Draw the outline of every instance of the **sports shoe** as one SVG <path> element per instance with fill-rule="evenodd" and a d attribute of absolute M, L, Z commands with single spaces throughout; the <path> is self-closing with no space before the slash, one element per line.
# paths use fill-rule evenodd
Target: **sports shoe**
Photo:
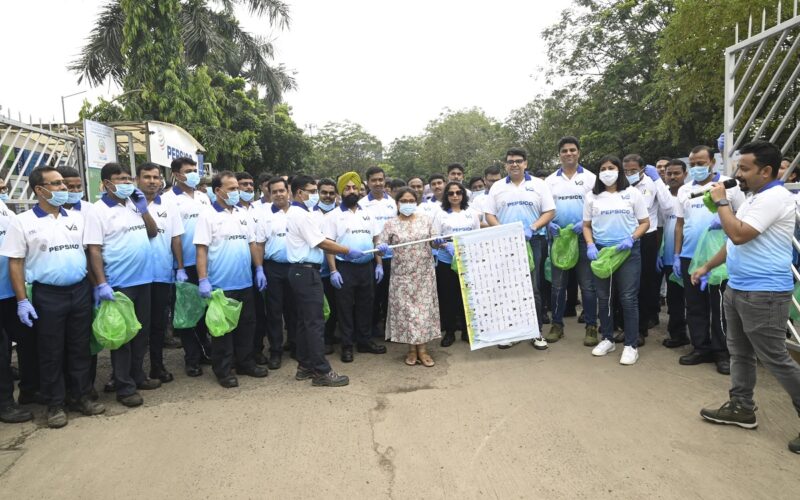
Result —
<path fill-rule="evenodd" d="M 47 410 L 47 423 L 48 427 L 53 428 L 61 428 L 67 425 L 67 416 L 65 410 L 60 406 L 50 406 Z"/>
<path fill-rule="evenodd" d="M 585 328 L 585 335 L 583 343 L 584 347 L 585 346 L 593 347 L 599 344 L 598 337 L 598 331 L 596 326 L 590 325 Z"/>
<path fill-rule="evenodd" d="M 592 351 L 592 355 L 597 356 L 604 356 L 611 352 L 613 352 L 616 348 L 615 344 L 611 341 L 607 339 L 603 339 Z"/>
<path fill-rule="evenodd" d="M 316 374 L 312 381 L 312 386 L 339 387 L 349 385 L 349 379 L 346 375 L 341 375 L 332 370 L 330 372 L 323 374 Z"/>
<path fill-rule="evenodd" d="M 550 330 L 546 336 L 545 335 L 545 340 L 550 343 L 556 342 L 564 336 L 564 330 L 563 325 L 559 325 L 554 323 L 551 326 Z"/>
<path fill-rule="evenodd" d="M 631 346 L 625 346 L 622 354 L 620 358 L 620 364 L 625 365 L 631 365 L 635 364 L 639 357 L 638 353 L 638 349 Z"/>
<path fill-rule="evenodd" d="M 788 445 L 788 449 L 793 452 L 796 453 L 800 454 L 800 436 L 799 436 L 789 441 Z"/>
<path fill-rule="evenodd" d="M 538 350 L 545 350 L 548 348 L 548 344 L 546 340 L 542 337 L 538 337 L 531 340 L 531 343 L 534 348 Z"/>
<path fill-rule="evenodd" d="M 738 401 L 729 400 L 718 409 L 706 408 L 701 410 L 700 414 L 702 418 L 713 423 L 735 425 L 747 429 L 755 429 L 758 425 L 755 413 L 756 407 L 752 410 L 746 409 Z"/>

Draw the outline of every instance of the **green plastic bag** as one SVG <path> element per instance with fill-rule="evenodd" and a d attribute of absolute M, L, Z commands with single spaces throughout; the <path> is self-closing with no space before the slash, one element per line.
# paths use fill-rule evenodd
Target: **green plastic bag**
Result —
<path fill-rule="evenodd" d="M 630 254 L 630 250 L 624 250 L 620 251 L 616 249 L 616 246 L 609 246 L 601 249 L 597 259 L 590 263 L 593 272 L 598 278 L 605 279 L 609 278 L 624 262 Z"/>
<path fill-rule="evenodd" d="M 326 297 L 324 295 L 323 298 L 323 313 L 324 319 L 326 323 L 329 318 L 330 314 L 330 307 Z"/>
<path fill-rule="evenodd" d="M 127 296 L 120 292 L 114 292 L 114 301 L 102 301 L 100 307 L 95 309 L 95 317 L 92 324 L 93 334 L 98 344 L 104 348 L 114 350 L 119 348 L 134 338 L 142 326 L 136 317 L 134 304 Z"/>
<path fill-rule="evenodd" d="M 551 259 L 549 255 L 545 260 L 544 265 L 544 277 L 546 281 L 552 283 L 552 274 Z"/>
<path fill-rule="evenodd" d="M 212 292 L 205 318 L 205 322 L 211 335 L 215 337 L 219 337 L 224 335 L 235 329 L 238 323 L 242 307 L 242 303 L 234 299 L 226 297 L 221 289 L 217 289 Z"/>
<path fill-rule="evenodd" d="M 680 278 L 673 272 L 674 273 L 670 273 L 669 280 L 683 288 L 684 285 L 682 279 Z"/>
<path fill-rule="evenodd" d="M 702 235 L 697 245 L 688 271 L 690 276 L 696 270 L 710 260 L 715 254 L 719 252 L 726 243 L 726 237 L 723 229 L 712 230 L 706 229 Z M 724 263 L 713 269 L 709 274 L 708 283 L 712 285 L 720 285 L 723 281 L 728 279 L 727 265 Z"/>
<path fill-rule="evenodd" d="M 795 325 L 800 321 L 800 314 L 792 301 L 789 305 L 789 312 L 790 318 Z M 794 299 L 800 303 L 800 282 L 796 282 L 794 288 L 793 295 Z"/>
<path fill-rule="evenodd" d="M 176 298 L 173 316 L 173 327 L 177 329 L 183 329 L 192 328 L 196 326 L 205 311 L 208 301 L 200 296 L 198 286 L 188 282 L 176 282 Z"/>
<path fill-rule="evenodd" d="M 532 250 L 531 244 L 528 242 L 526 242 L 526 248 L 529 266 L 530 271 L 534 271 L 535 269 L 535 262 Z"/>
<path fill-rule="evenodd" d="M 551 248 L 551 252 L 552 264 L 562 270 L 568 270 L 573 268 L 577 264 L 579 257 L 579 252 L 578 235 L 573 232 L 573 224 L 570 224 L 565 227 L 560 229 L 559 234 L 554 239 Z"/>
<path fill-rule="evenodd" d="M 711 195 L 710 191 L 706 191 L 704 195 L 703 196 L 703 202 L 705 206 L 709 209 L 711 213 L 718 213 L 718 209 L 716 205 L 711 196 Z"/>

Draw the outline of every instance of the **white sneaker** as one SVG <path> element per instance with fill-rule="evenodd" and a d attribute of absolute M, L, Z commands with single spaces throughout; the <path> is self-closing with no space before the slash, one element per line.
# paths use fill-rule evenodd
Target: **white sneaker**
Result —
<path fill-rule="evenodd" d="M 531 343 L 535 349 L 540 350 L 545 350 L 548 348 L 548 344 L 546 340 L 542 337 L 539 337 L 532 339 Z"/>
<path fill-rule="evenodd" d="M 637 348 L 630 346 L 625 346 L 622 354 L 620 358 L 620 364 L 625 365 L 632 365 L 636 363 L 639 357 Z"/>
<path fill-rule="evenodd" d="M 614 342 L 607 339 L 603 339 L 597 346 L 592 349 L 592 355 L 597 356 L 604 356 L 611 352 L 613 352 L 616 348 Z"/>

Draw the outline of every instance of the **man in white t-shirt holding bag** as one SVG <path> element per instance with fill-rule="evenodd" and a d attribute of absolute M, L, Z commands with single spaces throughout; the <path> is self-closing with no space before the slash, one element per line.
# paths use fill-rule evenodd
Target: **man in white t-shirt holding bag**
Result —
<path fill-rule="evenodd" d="M 729 275 L 728 286 L 724 294 L 724 309 L 727 321 L 727 345 L 730 353 L 731 388 L 729 392 L 730 400 L 717 409 L 703 409 L 700 416 L 714 423 L 735 425 L 749 429 L 757 428 L 756 407 L 753 397 L 756 380 L 756 359 L 770 371 L 789 394 L 796 410 L 800 416 L 800 366 L 791 359 L 785 343 L 785 334 L 794 283 L 791 269 L 792 253 L 792 237 L 795 220 L 795 206 L 792 195 L 777 178 L 781 157 L 780 149 L 769 142 L 757 141 L 744 145 L 740 150 L 739 168 L 736 177 L 742 192 L 751 194 L 734 215 L 726 197 L 726 189 L 722 183 L 716 183 L 711 190 L 711 196 L 717 206 L 722 227 L 729 239 L 727 245 L 709 261 L 690 276 L 693 283 L 703 285 L 711 269 L 726 261 Z M 788 442 L 789 450 L 800 454 L 800 436 Z"/>

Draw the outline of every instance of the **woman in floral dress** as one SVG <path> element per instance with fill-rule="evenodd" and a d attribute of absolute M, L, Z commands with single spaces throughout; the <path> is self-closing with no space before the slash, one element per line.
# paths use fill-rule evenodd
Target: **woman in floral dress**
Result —
<path fill-rule="evenodd" d="M 386 326 L 386 339 L 393 342 L 409 344 L 409 350 L 404 362 L 412 366 L 421 362 L 424 366 L 431 367 L 435 363 L 425 348 L 427 343 L 441 336 L 439 310 L 434 265 L 430 241 L 393 249 L 392 270 L 389 286 L 388 316 Z M 433 229 L 433 220 L 416 210 L 419 202 L 415 191 L 409 188 L 402 188 L 394 195 L 398 206 L 398 218 L 387 221 L 379 238 L 379 250 L 388 246 L 437 236 Z"/>

